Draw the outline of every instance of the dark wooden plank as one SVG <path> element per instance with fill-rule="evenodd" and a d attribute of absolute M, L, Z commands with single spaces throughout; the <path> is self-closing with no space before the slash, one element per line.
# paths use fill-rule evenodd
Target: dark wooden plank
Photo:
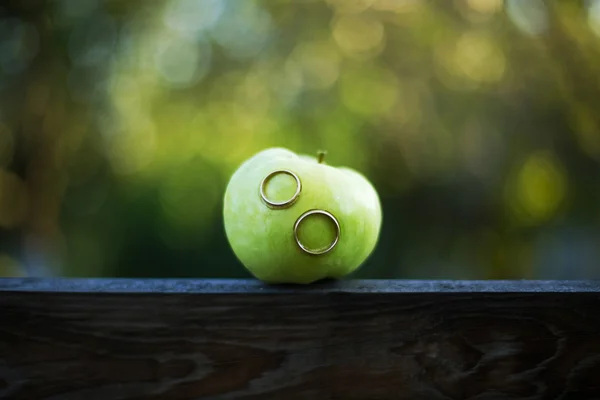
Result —
<path fill-rule="evenodd" d="M 108 279 L 52 278 L 0 278 L 0 292 L 14 291 L 57 292 L 160 293 L 332 293 L 336 292 L 349 293 L 419 293 L 464 292 L 468 293 L 485 292 L 517 293 L 538 292 L 600 292 L 600 281 L 589 280 L 583 281 L 490 280 L 486 281 L 469 280 L 465 281 L 447 280 L 354 280 L 324 281 L 309 285 L 267 285 L 256 280 L 214 279 Z"/>
<path fill-rule="evenodd" d="M 324 283 L 307 287 L 287 286 L 268 286 L 252 281 L 142 280 L 70 280 L 0 279 L 0 399 L 446 399 L 600 399 L 600 290 L 597 282 L 537 282 L 349 281 Z"/>

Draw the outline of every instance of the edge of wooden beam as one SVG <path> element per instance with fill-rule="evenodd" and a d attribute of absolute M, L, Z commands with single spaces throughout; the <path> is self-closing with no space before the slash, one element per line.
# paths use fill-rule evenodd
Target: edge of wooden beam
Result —
<path fill-rule="evenodd" d="M 308 285 L 269 285 L 253 279 L 183 279 L 175 278 L 165 279 L 153 278 L 149 279 L 127 278 L 0 278 L 0 292 L 50 292 L 73 293 L 130 293 L 179 294 L 210 293 L 215 294 L 238 293 L 256 294 L 277 293 L 313 293 L 476 293 L 522 293 L 593 292 L 600 293 L 600 281 L 594 280 L 561 281 L 557 280 L 406 280 L 400 279 L 384 280 L 380 279 L 324 281 Z"/>

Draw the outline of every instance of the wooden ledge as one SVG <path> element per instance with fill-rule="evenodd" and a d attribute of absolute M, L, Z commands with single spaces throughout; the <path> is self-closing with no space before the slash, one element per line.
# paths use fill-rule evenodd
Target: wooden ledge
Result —
<path fill-rule="evenodd" d="M 225 293 L 251 294 L 258 293 L 298 294 L 303 293 L 490 293 L 524 293 L 593 292 L 600 293 L 600 281 L 561 281 L 503 280 L 482 281 L 468 280 L 464 281 L 448 280 L 354 280 L 324 281 L 309 285 L 268 285 L 256 280 L 218 279 L 101 279 L 57 278 L 46 279 L 32 278 L 0 278 L 0 293 L 12 291 L 23 292 L 103 293 L 208 293 L 212 294 Z"/>
<path fill-rule="evenodd" d="M 269 286 L 252 280 L 132 279 L 0 279 L 0 399 L 139 399 L 289 399 L 556 399 L 600 399 L 600 281 L 392 281 L 378 280 L 325 282 L 308 286 Z"/>

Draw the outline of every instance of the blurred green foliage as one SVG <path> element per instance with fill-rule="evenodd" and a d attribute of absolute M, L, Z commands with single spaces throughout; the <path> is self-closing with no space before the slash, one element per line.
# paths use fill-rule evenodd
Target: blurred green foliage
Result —
<path fill-rule="evenodd" d="M 384 210 L 384 225 L 377 250 L 355 276 L 383 278 L 519 278 L 568 279 L 600 278 L 600 1 L 482 0 L 429 1 L 415 0 L 127 0 L 4 1 L 0 9 L 0 275 L 248 277 L 228 247 L 221 219 L 222 196 L 230 175 L 243 160 L 266 147 L 282 146 L 304 154 L 327 148 L 329 164 L 350 166 L 364 173 L 379 190 Z"/>

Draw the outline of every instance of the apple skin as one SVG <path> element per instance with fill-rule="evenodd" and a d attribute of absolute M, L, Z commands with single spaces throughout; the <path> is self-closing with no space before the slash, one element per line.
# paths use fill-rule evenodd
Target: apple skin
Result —
<path fill-rule="evenodd" d="M 377 192 L 368 180 L 358 172 L 344 167 L 333 167 L 318 161 L 316 157 L 297 154 L 284 148 L 275 147 L 261 151 L 242 163 L 232 175 L 225 191 L 223 213 L 226 236 L 235 255 L 254 277 L 271 284 L 285 283 L 306 284 L 328 278 L 338 279 L 356 270 L 371 254 L 377 243 L 382 221 L 381 205 Z M 318 255 L 309 254 L 301 249 L 294 238 L 294 224 L 303 213 L 313 208 L 327 211 L 335 216 L 340 226 L 339 241 L 331 251 Z M 293 171 L 301 179 L 302 189 L 296 202 L 287 209 L 270 209 L 262 200 L 259 193 L 261 183 L 270 173 L 281 169 Z M 334 224 L 325 217 L 312 216 L 305 219 L 300 227 L 306 226 L 302 242 L 320 243 L 326 247 L 335 236 Z M 296 182 L 290 175 L 277 175 L 266 184 L 268 200 L 281 201 L 291 198 L 296 188 Z"/>

